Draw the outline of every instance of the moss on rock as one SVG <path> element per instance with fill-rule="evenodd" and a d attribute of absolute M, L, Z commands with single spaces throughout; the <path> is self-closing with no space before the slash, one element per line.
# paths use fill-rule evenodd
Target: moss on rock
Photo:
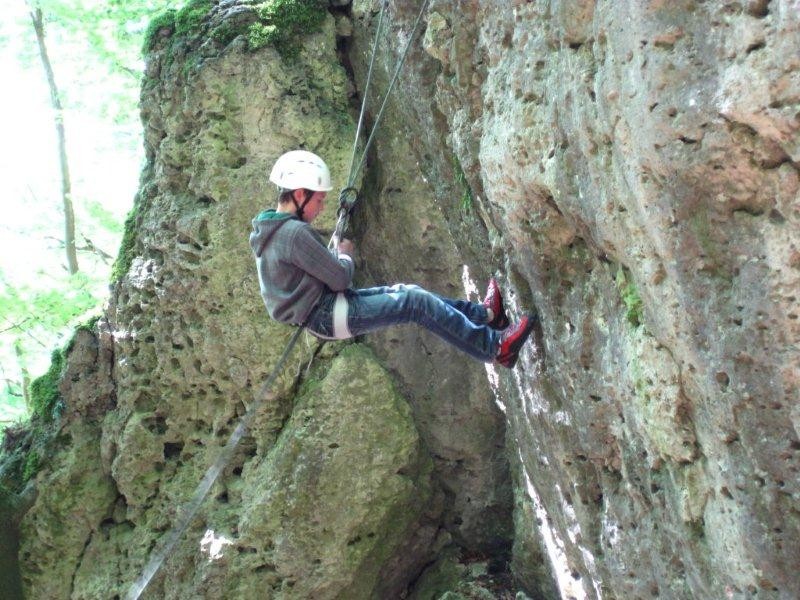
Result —
<path fill-rule="evenodd" d="M 31 385 L 31 397 L 33 412 L 45 421 L 51 421 L 56 414 L 61 401 L 61 396 L 58 389 L 58 385 L 64 366 L 64 352 L 61 348 L 52 352 L 51 359 L 51 364 L 47 372 L 33 381 Z"/>
<path fill-rule="evenodd" d="M 111 283 L 117 283 L 127 273 L 135 256 L 134 251 L 136 238 L 137 222 L 137 204 L 136 202 L 127 216 L 124 225 L 124 231 L 119 251 L 111 270 Z"/>
<path fill-rule="evenodd" d="M 192 35 L 198 31 L 202 22 L 204 17 L 208 14 L 214 4 L 209 0 L 189 0 L 186 5 L 176 12 L 175 17 L 175 34 L 178 36 L 187 36 Z"/>
<path fill-rule="evenodd" d="M 285 57 L 297 56 L 301 42 L 294 43 L 294 39 L 320 31 L 327 14 L 327 2 L 323 0 L 254 0 L 244 3 L 250 5 L 257 18 L 256 22 L 224 20 L 221 24 L 214 26 L 208 36 L 224 46 L 240 35 L 246 35 L 249 50 L 254 51 L 269 45 L 273 46 Z M 170 38 L 169 53 L 177 40 L 192 38 L 202 31 L 205 18 L 215 5 L 209 0 L 190 0 L 180 9 L 169 9 L 157 15 L 148 26 L 143 47 L 143 55 L 156 49 L 160 37 Z"/>
<path fill-rule="evenodd" d="M 166 37 L 170 37 L 175 31 L 176 9 L 169 9 L 154 17 L 150 22 L 145 33 L 142 50 L 142 54 L 146 54 L 153 50 L 160 36 L 166 33 Z"/>
<path fill-rule="evenodd" d="M 251 50 L 255 50 L 268 45 L 274 45 L 283 56 L 293 56 L 297 54 L 299 47 L 292 42 L 294 38 L 317 32 L 320 30 L 327 14 L 327 3 L 322 0 L 268 0 L 254 5 L 260 21 L 249 26 L 248 35 L 248 43 Z"/>
<path fill-rule="evenodd" d="M 629 323 L 635 327 L 639 327 L 643 322 L 643 303 L 640 295 L 635 283 L 631 279 L 630 275 L 621 265 L 616 274 L 616 283 L 622 300 L 626 308 L 626 317 Z"/>
<path fill-rule="evenodd" d="M 252 482 L 243 498 L 244 509 L 239 543 L 257 548 L 277 567 L 283 581 L 292 581 L 294 597 L 318 597 L 322 589 L 337 587 L 336 597 L 368 598 L 378 583 L 380 568 L 397 549 L 422 512 L 430 494 L 430 462 L 424 457 L 408 404 L 396 389 L 391 378 L 365 346 L 349 345 L 329 364 L 320 364 L 297 398 L 294 411 L 269 455 L 246 476 Z"/>

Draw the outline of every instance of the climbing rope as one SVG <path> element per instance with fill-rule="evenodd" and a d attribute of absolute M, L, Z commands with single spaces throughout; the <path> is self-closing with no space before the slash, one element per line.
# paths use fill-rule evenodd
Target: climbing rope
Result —
<path fill-rule="evenodd" d="M 140 596 L 189 526 L 214 483 L 230 461 L 237 447 L 289 357 L 306 326 L 302 325 L 294 332 L 272 371 L 257 393 L 254 402 L 242 418 L 215 461 L 209 468 L 189 501 L 178 510 L 176 525 L 157 545 L 140 576 L 131 586 L 125 600 L 138 600 Z M 367 154 L 383 114 L 389 96 L 396 82 L 429 1 L 425 0 L 422 4 L 414 26 L 387 90 L 360 159 L 356 165 L 355 159 L 365 114 L 366 105 L 376 53 L 376 49 L 381 31 L 385 9 L 388 4 L 387 0 L 382 5 L 373 45 L 368 74 L 363 97 L 350 165 L 347 185 L 340 192 L 336 226 L 328 247 L 336 250 L 358 198 L 358 191 L 353 185 L 365 162 Z"/>
<path fill-rule="evenodd" d="M 363 150 L 360 160 L 355 164 L 355 160 L 363 122 L 379 37 L 382 30 L 383 19 L 385 10 L 388 4 L 387 0 L 382 5 L 372 49 L 369 68 L 363 96 L 350 165 L 349 174 L 346 186 L 340 193 L 336 225 L 329 246 L 335 253 L 342 235 L 347 225 L 358 198 L 358 190 L 353 186 L 360 171 L 364 167 L 367 155 L 384 113 L 388 100 L 398 78 L 417 32 L 429 0 L 422 2 L 411 33 L 407 41 L 384 96 L 371 131 Z"/>
<path fill-rule="evenodd" d="M 357 176 L 358 172 L 363 168 L 367 154 L 376 133 L 388 101 L 390 95 L 398 78 L 410 49 L 412 43 L 420 24 L 426 7 L 427 7 L 429 0 L 424 0 L 421 6 L 413 28 L 386 92 L 382 103 L 374 123 L 360 160 L 354 172 L 352 172 L 347 186 L 351 186 Z M 366 102 L 366 92 L 364 99 Z"/>

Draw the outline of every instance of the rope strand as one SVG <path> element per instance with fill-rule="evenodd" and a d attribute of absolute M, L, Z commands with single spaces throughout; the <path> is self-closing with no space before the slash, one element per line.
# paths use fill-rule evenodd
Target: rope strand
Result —
<path fill-rule="evenodd" d="M 178 522 L 169 533 L 160 549 L 153 555 L 140 576 L 129 589 L 126 600 L 137 600 L 191 523 L 211 487 L 230 460 L 236 447 L 248 428 L 252 420 L 283 367 L 305 327 L 299 327 L 293 334 L 272 372 L 259 390 L 254 403 L 242 418 L 212 466 L 207 469 L 206 473 L 189 502 L 180 509 L 178 515 Z"/>
<path fill-rule="evenodd" d="M 421 6 L 413 28 L 401 57 L 396 67 L 394 74 L 387 90 L 366 144 L 357 168 L 351 177 L 354 180 L 357 176 L 358 172 L 363 168 L 368 152 L 382 117 L 390 95 L 397 80 L 400 72 L 408 54 L 413 40 L 415 36 L 425 10 L 428 4 L 429 0 L 425 0 Z"/>
<path fill-rule="evenodd" d="M 363 124 L 369 91 L 373 70 L 378 42 L 382 27 L 385 10 L 388 4 L 388 0 L 383 3 L 380 13 L 379 19 L 374 38 L 367 78 L 364 89 L 357 128 L 355 136 L 351 160 L 348 172 L 347 187 L 352 187 L 354 182 L 354 164 L 359 140 Z"/>

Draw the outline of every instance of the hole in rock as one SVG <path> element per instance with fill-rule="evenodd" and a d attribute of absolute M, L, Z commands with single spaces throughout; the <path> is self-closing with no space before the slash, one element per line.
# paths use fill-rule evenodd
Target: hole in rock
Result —
<path fill-rule="evenodd" d="M 155 415 L 145 419 L 141 422 L 147 430 L 151 433 L 161 435 L 165 433 L 167 429 L 165 417 L 160 415 Z"/>
<path fill-rule="evenodd" d="M 172 443 L 173 442 L 168 442 L 164 444 L 163 453 L 164 458 L 168 460 L 179 457 L 183 449 L 184 444 L 180 442 Z"/>
<path fill-rule="evenodd" d="M 723 390 L 727 389 L 730 382 L 730 379 L 727 373 L 723 372 L 719 372 L 715 374 L 715 378 L 718 383 Z"/>
<path fill-rule="evenodd" d="M 273 572 L 275 571 L 275 567 L 269 563 L 265 563 L 254 568 L 253 572 L 257 573 L 268 572 Z"/>
<path fill-rule="evenodd" d="M 756 0 L 758 1 L 748 3 L 747 13 L 752 16 L 759 18 L 764 18 L 769 14 L 769 10 L 768 6 L 771 0 Z"/>
<path fill-rule="evenodd" d="M 769 220 L 771 223 L 780 225 L 785 223 L 786 219 L 781 212 L 776 209 L 772 209 L 769 214 Z"/>

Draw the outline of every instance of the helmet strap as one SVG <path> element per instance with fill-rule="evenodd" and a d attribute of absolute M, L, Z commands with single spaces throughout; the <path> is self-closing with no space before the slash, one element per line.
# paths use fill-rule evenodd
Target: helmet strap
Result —
<path fill-rule="evenodd" d="M 304 209 L 313 196 L 314 192 L 309 190 L 304 190 L 305 194 L 305 198 L 300 205 L 295 198 L 294 193 L 293 192 L 291 196 L 293 202 L 296 209 L 296 214 L 300 220 L 303 220 Z"/>

